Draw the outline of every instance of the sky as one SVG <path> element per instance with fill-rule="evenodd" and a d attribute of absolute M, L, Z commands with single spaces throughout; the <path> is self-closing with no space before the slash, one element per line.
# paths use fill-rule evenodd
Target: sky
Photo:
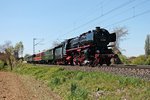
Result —
<path fill-rule="evenodd" d="M 144 49 L 145 41 L 147 34 L 150 34 L 150 0 L 0 0 L 0 44 L 4 44 L 5 41 L 11 41 L 14 46 L 18 42 L 22 41 L 24 45 L 24 54 L 33 54 L 33 38 L 36 38 L 35 43 L 41 42 L 35 46 L 35 52 L 37 53 L 44 50 L 52 48 L 52 43 L 56 41 L 61 42 L 66 39 L 78 36 L 83 33 L 94 29 L 98 26 L 105 28 L 110 32 L 112 32 L 114 28 L 119 27 L 126 27 L 129 34 L 127 35 L 125 40 L 121 42 L 120 46 L 123 54 L 129 57 L 132 56 L 136 56 L 144 54 Z"/>

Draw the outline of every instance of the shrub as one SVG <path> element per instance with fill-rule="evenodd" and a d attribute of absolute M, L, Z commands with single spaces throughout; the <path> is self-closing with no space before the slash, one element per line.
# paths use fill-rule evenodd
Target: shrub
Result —
<path fill-rule="evenodd" d="M 23 67 L 25 65 L 21 59 L 17 61 L 16 60 L 15 67 Z"/>
<path fill-rule="evenodd" d="M 129 64 L 127 57 L 124 55 L 120 54 L 118 55 L 120 59 L 123 64 Z"/>
<path fill-rule="evenodd" d="M 137 57 L 131 61 L 131 64 L 141 65 L 145 65 L 146 60 L 147 60 L 145 56 L 144 55 L 140 55 L 142 56 Z"/>
<path fill-rule="evenodd" d="M 146 60 L 145 63 L 146 65 L 150 65 L 150 55 L 149 55 Z"/>
<path fill-rule="evenodd" d="M 0 70 L 4 68 L 4 62 L 0 60 Z"/>

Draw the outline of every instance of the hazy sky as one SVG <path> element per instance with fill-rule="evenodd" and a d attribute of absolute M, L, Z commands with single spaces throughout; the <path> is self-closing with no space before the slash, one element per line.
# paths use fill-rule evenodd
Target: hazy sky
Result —
<path fill-rule="evenodd" d="M 146 36 L 148 34 L 150 34 L 150 0 L 0 0 L 0 44 L 4 44 L 4 41 L 10 40 L 14 44 L 17 42 L 22 41 L 25 47 L 24 53 L 32 54 L 33 48 L 33 38 L 38 38 L 37 43 L 40 39 L 44 39 L 41 44 L 36 46 L 36 53 L 45 49 L 51 48 L 53 42 L 57 40 L 58 41 L 62 41 L 65 39 L 72 37 L 77 36 L 84 32 L 94 29 L 98 26 L 105 28 L 112 32 L 113 28 L 118 27 L 127 27 L 129 35 L 127 37 L 121 44 L 121 48 L 124 49 L 123 54 L 130 56 L 135 56 L 139 55 L 144 54 L 144 48 Z"/>

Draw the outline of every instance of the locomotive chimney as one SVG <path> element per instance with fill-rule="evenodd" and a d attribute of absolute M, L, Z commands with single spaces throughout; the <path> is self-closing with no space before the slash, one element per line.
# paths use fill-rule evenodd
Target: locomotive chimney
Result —
<path fill-rule="evenodd" d="M 96 27 L 96 30 L 100 30 L 100 27 Z"/>

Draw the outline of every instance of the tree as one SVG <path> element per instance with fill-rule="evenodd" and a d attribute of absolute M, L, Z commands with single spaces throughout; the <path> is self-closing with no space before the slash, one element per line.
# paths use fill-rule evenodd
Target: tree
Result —
<path fill-rule="evenodd" d="M 12 71 L 14 65 L 16 61 L 15 57 L 14 56 L 14 49 L 12 45 L 11 41 L 7 41 L 2 45 L 0 47 L 1 52 L 3 52 L 3 56 L 2 60 L 7 63 L 8 67 L 9 65 Z"/>
<path fill-rule="evenodd" d="M 128 29 L 127 31 L 126 27 L 117 27 L 113 29 L 113 33 L 116 33 L 116 42 L 114 42 L 111 44 L 115 46 L 113 47 L 112 48 L 114 52 L 115 53 L 119 55 L 117 56 L 116 57 L 114 61 L 114 63 L 118 64 L 127 63 L 127 58 L 123 55 L 122 54 L 120 48 L 121 50 L 120 45 L 121 41 L 123 41 L 127 35 L 128 33 Z"/>
<path fill-rule="evenodd" d="M 3 52 L 1 53 L 2 57 L 1 55 L 0 59 L 7 63 L 8 67 L 9 65 L 11 69 L 12 70 L 14 66 L 17 66 L 18 61 L 16 59 L 16 53 L 23 54 L 23 46 L 22 42 L 16 43 L 15 47 L 14 48 L 11 42 L 12 41 L 7 41 L 2 45 L 0 45 L 0 52 Z"/>
<path fill-rule="evenodd" d="M 147 35 L 145 42 L 145 52 L 146 58 L 149 54 L 150 56 L 150 35 Z"/>
<path fill-rule="evenodd" d="M 24 60 L 28 59 L 26 58 L 32 55 L 29 54 L 25 54 L 24 59 Z"/>
<path fill-rule="evenodd" d="M 114 49 L 116 52 L 120 52 L 121 54 L 120 49 L 121 49 L 120 46 L 121 41 L 122 41 L 127 38 L 125 37 L 128 35 L 128 31 L 126 27 L 117 27 L 113 29 L 113 32 L 116 33 L 116 42 L 113 44 L 115 45 Z"/>
<path fill-rule="evenodd" d="M 11 41 L 4 41 L 6 42 L 2 45 L 0 45 L 0 52 L 5 52 L 5 49 L 11 47 L 12 47 L 12 45 Z"/>
<path fill-rule="evenodd" d="M 24 47 L 22 42 L 21 41 L 17 43 L 16 43 L 15 47 L 15 51 L 14 51 L 16 58 L 23 57 L 23 53 Z"/>
<path fill-rule="evenodd" d="M 6 59 L 7 65 L 9 65 L 11 69 L 12 70 L 16 62 L 16 60 L 13 54 L 13 49 L 15 48 L 11 47 L 10 48 L 6 48 L 5 51 L 6 55 Z"/>

